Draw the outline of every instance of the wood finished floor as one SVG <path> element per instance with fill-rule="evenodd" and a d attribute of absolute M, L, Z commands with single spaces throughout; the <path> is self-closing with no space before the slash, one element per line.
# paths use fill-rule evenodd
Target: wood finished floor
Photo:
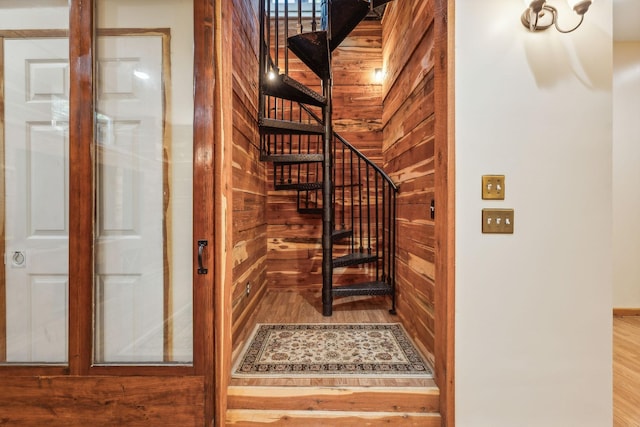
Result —
<path fill-rule="evenodd" d="M 268 291 L 262 299 L 258 308 L 239 338 L 234 344 L 233 360 L 235 361 L 256 323 L 398 323 L 399 318 L 388 313 L 390 305 L 386 297 L 353 297 L 337 299 L 334 305 L 333 316 L 327 317 L 322 315 L 321 295 L 317 293 L 304 293 L 280 291 Z M 318 378 L 276 379 L 234 378 L 230 381 L 232 386 L 284 386 L 364 386 L 387 387 L 434 387 L 435 383 L 430 379 L 392 378 Z M 425 355 L 424 349 L 420 349 Z"/>
<path fill-rule="evenodd" d="M 627 317 L 614 317 L 613 323 L 614 327 L 613 336 L 613 370 L 614 420 L 613 425 L 617 427 L 640 427 L 640 316 L 629 316 Z"/>

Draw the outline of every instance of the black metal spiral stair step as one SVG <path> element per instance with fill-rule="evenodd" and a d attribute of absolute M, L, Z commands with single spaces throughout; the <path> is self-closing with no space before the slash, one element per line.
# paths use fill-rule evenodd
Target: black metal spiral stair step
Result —
<path fill-rule="evenodd" d="M 298 212 L 301 214 L 310 215 L 322 215 L 323 213 L 323 209 L 321 208 L 298 208 Z"/>
<path fill-rule="evenodd" d="M 260 161 L 271 162 L 280 165 L 287 165 L 309 163 L 321 163 L 324 158 L 322 154 L 314 153 L 301 153 L 297 154 L 264 154 L 260 156 Z"/>
<path fill-rule="evenodd" d="M 328 48 L 327 31 L 316 31 L 314 32 L 304 33 L 295 35 L 288 38 L 288 48 L 319 77 L 323 79 L 330 77 L 329 51 Z"/>
<path fill-rule="evenodd" d="M 322 135 L 324 132 L 324 127 L 319 124 L 315 124 L 298 122 L 283 120 L 264 118 L 259 120 L 259 126 L 262 133 L 267 134 L 281 134 Z"/>
<path fill-rule="evenodd" d="M 345 229 L 341 230 L 333 230 L 332 235 L 332 239 L 335 243 L 335 241 L 339 241 L 353 236 L 353 230 L 349 229 Z"/>
<path fill-rule="evenodd" d="M 335 50 L 351 32 L 367 15 L 370 9 L 370 2 L 363 0 L 333 0 L 331 3 L 331 38 L 329 45 L 331 51 Z"/>
<path fill-rule="evenodd" d="M 321 182 L 305 182 L 301 183 L 279 183 L 274 184 L 274 189 L 278 191 L 290 190 L 307 191 L 320 190 L 323 186 Z"/>
<path fill-rule="evenodd" d="M 350 254 L 335 258 L 332 261 L 333 268 L 337 268 L 370 263 L 376 261 L 378 257 L 374 254 L 364 253 L 355 252 Z"/>
<path fill-rule="evenodd" d="M 391 295 L 393 294 L 393 288 L 387 283 L 380 281 L 376 281 L 372 282 L 368 282 L 337 286 L 333 287 L 332 293 L 334 297 L 355 296 Z"/>
<path fill-rule="evenodd" d="M 375 8 L 379 7 L 388 3 L 393 0 L 373 0 L 373 8 Z"/>
<path fill-rule="evenodd" d="M 285 74 L 279 74 L 267 79 L 263 88 L 264 93 L 268 95 L 293 101 L 321 107 L 326 105 L 326 98 L 299 82 Z"/>

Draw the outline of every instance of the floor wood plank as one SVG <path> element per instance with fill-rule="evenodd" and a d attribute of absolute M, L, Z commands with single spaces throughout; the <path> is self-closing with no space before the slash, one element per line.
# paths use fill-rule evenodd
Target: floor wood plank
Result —
<path fill-rule="evenodd" d="M 441 427 L 441 417 L 437 414 L 410 414 L 379 412 L 371 413 L 362 413 L 327 411 L 255 411 L 231 410 L 227 412 L 227 425 L 242 426 L 281 425 L 306 427 L 323 426 L 357 427 L 379 425 L 391 425 L 399 427 L 409 426 L 424 427 Z"/>
<path fill-rule="evenodd" d="M 614 396 L 613 403 L 614 420 L 613 425 L 617 427 L 640 427 L 640 316 L 630 316 L 628 317 L 614 317 L 613 346 L 613 392 Z"/>
<path fill-rule="evenodd" d="M 284 386 L 256 387 L 242 386 L 238 387 L 230 386 L 228 409 L 265 410 L 292 411 L 302 408 L 308 411 L 339 411 L 346 412 L 353 411 L 355 407 L 360 412 L 391 412 L 414 413 L 437 413 L 439 408 L 439 393 L 437 389 L 421 387 L 404 387 L 400 388 L 380 387 L 292 387 Z"/>

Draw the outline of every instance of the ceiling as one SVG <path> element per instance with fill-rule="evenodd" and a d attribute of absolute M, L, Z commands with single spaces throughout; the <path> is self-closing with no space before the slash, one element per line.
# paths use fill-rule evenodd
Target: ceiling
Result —
<path fill-rule="evenodd" d="M 613 37 L 615 41 L 640 41 L 640 0 L 613 0 Z"/>

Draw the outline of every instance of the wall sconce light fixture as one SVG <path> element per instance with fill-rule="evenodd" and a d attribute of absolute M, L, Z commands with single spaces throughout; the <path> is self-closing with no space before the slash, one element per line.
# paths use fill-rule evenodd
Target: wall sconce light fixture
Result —
<path fill-rule="evenodd" d="M 557 18 L 558 12 L 556 8 L 550 5 L 546 4 L 546 0 L 524 0 L 528 6 L 521 16 L 521 21 L 523 25 L 531 31 L 541 31 L 553 26 L 561 33 L 568 33 L 573 31 L 579 27 L 583 21 L 584 15 L 592 4 L 592 0 L 567 0 L 571 9 L 575 11 L 580 17 L 580 21 L 573 28 L 566 30 L 561 29 L 558 25 Z"/>
<path fill-rule="evenodd" d="M 385 73 L 383 69 L 381 68 L 376 68 L 374 71 L 374 81 L 377 83 L 382 83 L 384 79 L 385 75 Z"/>

